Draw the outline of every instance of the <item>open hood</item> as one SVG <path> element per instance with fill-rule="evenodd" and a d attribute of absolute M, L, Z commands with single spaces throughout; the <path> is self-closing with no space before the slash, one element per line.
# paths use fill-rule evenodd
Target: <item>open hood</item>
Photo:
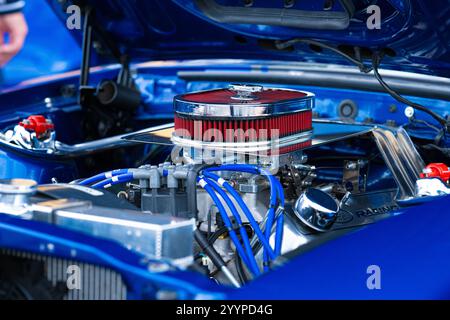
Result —
<path fill-rule="evenodd" d="M 362 57 L 367 65 L 371 64 L 371 54 L 376 51 L 382 51 L 385 55 L 381 65 L 385 69 L 408 71 L 450 77 L 450 2 L 446 0 L 296 0 L 272 1 L 256 0 L 73 0 L 63 2 L 65 7 L 74 3 L 84 9 L 90 5 L 93 9 L 94 38 L 97 42 L 95 47 L 99 58 L 98 63 L 104 63 L 113 51 L 116 55 L 127 54 L 133 62 L 160 59 L 192 59 L 215 58 L 260 59 L 311 62 L 349 65 L 349 61 L 335 52 L 310 43 L 300 42 L 280 48 L 279 40 L 312 39 L 332 46 L 354 57 Z M 62 19 L 67 19 L 68 15 L 61 8 L 61 1 L 49 0 Z M 380 10 L 380 24 L 377 30 L 376 8 L 369 15 L 366 8 L 374 3 Z M 81 30 L 76 36 L 81 40 Z"/>

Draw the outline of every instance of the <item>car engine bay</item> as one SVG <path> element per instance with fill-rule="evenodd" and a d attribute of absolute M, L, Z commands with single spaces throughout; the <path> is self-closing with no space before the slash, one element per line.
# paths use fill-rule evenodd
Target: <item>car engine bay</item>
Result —
<path fill-rule="evenodd" d="M 351 100 L 345 99 L 339 110 L 341 117 L 333 119 L 320 118 L 315 108 L 316 94 L 304 90 L 249 84 L 233 84 L 223 87 L 219 82 L 216 87 L 179 94 L 173 98 L 173 121 L 153 120 L 131 130 L 125 129 L 118 135 L 99 136 L 100 128 L 95 134 L 75 143 L 66 143 L 60 121 L 78 121 L 83 116 L 65 114 L 58 109 L 53 114 L 28 116 L 15 125 L 6 126 L 1 135 L 1 143 L 12 151 L 49 159 L 55 163 L 70 163 L 57 178 L 56 165 L 50 164 L 52 177 L 38 181 L 15 178 L 0 181 L 0 212 L 20 218 L 51 224 L 95 237 L 111 240 L 155 263 L 155 272 L 190 269 L 202 274 L 222 285 L 238 287 L 286 263 L 293 257 L 335 238 L 381 220 L 400 214 L 409 207 L 448 193 L 448 168 L 442 164 L 432 164 L 443 158 L 422 160 L 423 150 L 417 151 L 417 140 L 410 137 L 408 127 L 355 121 L 358 109 Z M 102 106 L 135 104 L 136 96 L 110 82 L 103 82 L 97 92 L 97 99 L 106 101 Z"/>

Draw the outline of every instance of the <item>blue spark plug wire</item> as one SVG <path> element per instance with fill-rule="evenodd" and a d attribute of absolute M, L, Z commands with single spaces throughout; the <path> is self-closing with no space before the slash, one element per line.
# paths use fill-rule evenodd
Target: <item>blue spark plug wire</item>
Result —
<path fill-rule="evenodd" d="M 133 181 L 134 177 L 133 173 L 128 173 L 116 176 L 106 179 L 95 184 L 91 186 L 92 188 L 97 189 L 101 189 L 108 188 L 114 185 Z"/>
<path fill-rule="evenodd" d="M 221 216 L 225 226 L 228 230 L 229 235 L 235 246 L 236 250 L 241 257 L 243 261 L 251 271 L 252 270 L 251 265 L 240 242 L 229 218 L 223 205 L 211 186 L 205 181 L 203 177 L 197 177 L 197 181 L 202 188 L 208 193 L 217 207 Z"/>
<path fill-rule="evenodd" d="M 274 251 L 271 247 L 268 240 L 264 235 L 261 229 L 251 213 L 248 207 L 237 192 L 226 180 L 222 179 L 214 173 L 208 172 L 204 172 L 204 175 L 216 181 L 226 189 L 236 201 L 248 220 L 254 230 L 255 233 L 260 240 L 263 245 L 268 251 L 270 255 L 274 260 L 276 256 Z"/>
<path fill-rule="evenodd" d="M 87 186 L 100 181 L 107 179 L 109 179 L 115 176 L 118 176 L 129 173 L 130 169 L 116 169 L 118 170 L 114 170 L 98 174 L 94 176 L 81 181 L 77 184 Z"/>
<path fill-rule="evenodd" d="M 264 169 L 254 165 L 236 164 L 232 164 L 230 165 L 223 165 L 219 167 L 208 168 L 203 171 L 205 175 L 215 171 L 229 171 L 242 172 L 254 174 L 259 174 L 265 176 L 269 181 L 271 189 L 270 204 L 265 229 L 264 236 L 260 237 L 258 234 L 259 227 L 254 229 L 264 248 L 263 258 L 264 264 L 264 268 L 267 272 L 268 268 L 269 259 L 275 259 L 275 257 L 281 254 L 283 231 L 284 217 L 283 213 L 285 200 L 282 185 L 271 173 Z M 277 225 L 275 232 L 275 253 L 268 242 L 270 238 L 271 232 L 275 219 L 277 204 L 279 205 L 279 209 L 280 211 L 276 221 Z M 226 188 L 229 193 L 232 188 L 237 197 L 236 199 L 241 207 L 241 202 L 243 203 L 243 211 L 246 212 L 245 208 L 246 206 L 237 192 L 230 186 L 231 188 Z M 218 175 L 214 178 L 217 179 Z"/>
<path fill-rule="evenodd" d="M 247 254 L 248 260 L 250 264 L 252 273 L 257 276 L 260 275 L 260 271 L 257 265 L 257 263 L 253 253 L 248 235 L 241 218 L 240 215 L 235 206 L 225 191 L 223 191 L 219 185 L 211 179 L 204 177 L 204 179 L 222 198 L 230 209 L 232 214 L 235 219 L 240 231 L 241 237 L 243 241 Z"/>

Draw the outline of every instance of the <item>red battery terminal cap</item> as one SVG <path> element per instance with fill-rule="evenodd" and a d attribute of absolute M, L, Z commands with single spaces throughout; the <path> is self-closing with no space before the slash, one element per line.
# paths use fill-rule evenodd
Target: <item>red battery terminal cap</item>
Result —
<path fill-rule="evenodd" d="M 44 116 L 40 115 L 34 115 L 30 116 L 18 124 L 23 127 L 27 130 L 35 133 L 38 139 L 45 135 L 50 131 L 54 130 L 54 125 L 50 119 L 46 119 Z"/>
<path fill-rule="evenodd" d="M 425 167 L 420 175 L 420 178 L 438 178 L 442 180 L 443 182 L 447 183 L 450 179 L 450 171 L 447 165 L 443 163 L 432 163 L 430 164 L 429 164 Z"/>

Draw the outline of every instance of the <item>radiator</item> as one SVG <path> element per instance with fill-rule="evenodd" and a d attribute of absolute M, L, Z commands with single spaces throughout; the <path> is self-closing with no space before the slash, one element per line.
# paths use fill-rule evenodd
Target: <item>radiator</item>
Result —
<path fill-rule="evenodd" d="M 0 249 L 0 254 L 3 255 L 44 262 L 45 277 L 54 287 L 59 283 L 66 283 L 69 275 L 67 272 L 69 266 L 77 266 L 81 272 L 80 275 L 80 289 L 69 289 L 63 300 L 125 300 L 127 297 L 127 289 L 125 284 L 122 279 L 121 275 L 113 270 L 107 268 L 86 263 L 36 254 L 7 249 Z"/>

